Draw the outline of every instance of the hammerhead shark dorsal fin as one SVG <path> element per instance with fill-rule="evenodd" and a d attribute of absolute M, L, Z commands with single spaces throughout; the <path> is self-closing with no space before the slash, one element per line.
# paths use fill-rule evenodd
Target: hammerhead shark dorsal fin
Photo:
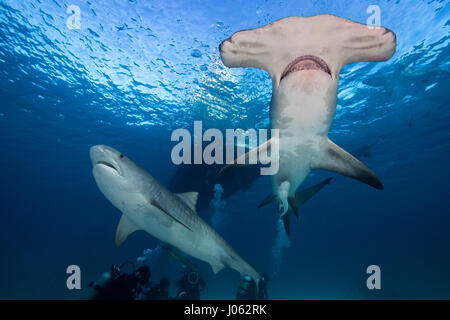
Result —
<path fill-rule="evenodd" d="M 195 212 L 196 212 L 196 206 L 198 198 L 198 192 L 186 192 L 184 193 L 175 194 L 180 198 Z"/>
<path fill-rule="evenodd" d="M 257 164 L 257 162 L 255 163 L 250 163 L 251 158 L 252 159 L 257 160 L 258 158 L 258 154 L 261 154 L 261 152 L 265 152 L 266 155 L 270 152 L 271 140 L 270 138 L 269 140 L 247 152 L 234 160 L 234 163 L 230 164 L 227 165 L 220 170 L 219 173 L 220 174 L 224 173 L 232 169 L 234 169 L 253 164 Z"/>
<path fill-rule="evenodd" d="M 122 214 L 121 218 L 118 225 L 116 232 L 116 236 L 115 241 L 116 247 L 118 247 L 125 241 L 128 236 L 129 235 L 135 231 L 140 230 L 140 228 L 136 226 L 133 222 L 128 219 L 125 214 Z"/>
<path fill-rule="evenodd" d="M 177 218 L 168 211 L 170 210 L 166 210 L 166 208 L 157 201 L 152 199 L 151 204 L 152 205 L 157 208 L 168 216 L 175 222 L 176 222 L 180 224 L 191 231 L 193 231 L 187 224 L 182 222 L 181 220 Z"/>
<path fill-rule="evenodd" d="M 340 174 L 363 182 L 377 189 L 385 189 L 381 180 L 375 175 L 376 174 L 360 161 L 328 139 L 321 144 L 321 145 L 318 157 L 315 158 L 311 163 L 311 169 L 323 169 L 339 173 Z"/>

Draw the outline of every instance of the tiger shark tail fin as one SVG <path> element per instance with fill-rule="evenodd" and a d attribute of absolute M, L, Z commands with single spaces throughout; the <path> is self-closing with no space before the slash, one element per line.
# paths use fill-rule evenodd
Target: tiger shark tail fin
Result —
<path fill-rule="evenodd" d="M 371 186 L 377 189 L 384 189 L 384 186 L 380 179 L 375 174 L 375 173 L 360 161 L 331 141 L 327 139 L 321 145 L 318 157 L 311 162 L 311 169 L 322 169 L 335 172 L 348 177 L 358 180 Z"/>

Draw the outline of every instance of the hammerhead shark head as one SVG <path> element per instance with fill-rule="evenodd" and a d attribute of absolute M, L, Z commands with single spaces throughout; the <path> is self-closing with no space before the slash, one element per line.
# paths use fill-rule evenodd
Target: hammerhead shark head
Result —
<path fill-rule="evenodd" d="M 278 210 L 282 218 L 290 209 L 296 211 L 295 193 L 312 169 L 326 169 L 359 180 L 377 189 L 384 189 L 383 184 L 374 172 L 357 159 L 328 139 L 328 134 L 336 109 L 339 73 L 344 65 L 355 62 L 382 61 L 388 60 L 394 53 L 396 45 L 396 35 L 386 28 L 365 25 L 331 15 L 317 15 L 309 17 L 288 17 L 255 29 L 239 31 L 221 43 L 219 50 L 224 65 L 230 67 L 253 67 L 265 70 L 270 74 L 272 81 L 272 95 L 270 113 L 271 129 L 279 129 L 279 139 L 273 138 L 242 156 L 248 158 L 252 152 L 258 153 L 261 148 L 269 150 L 275 142 L 279 146 L 279 171 L 272 176 L 273 194 L 269 195 L 263 203 L 274 201 L 278 202 Z"/>

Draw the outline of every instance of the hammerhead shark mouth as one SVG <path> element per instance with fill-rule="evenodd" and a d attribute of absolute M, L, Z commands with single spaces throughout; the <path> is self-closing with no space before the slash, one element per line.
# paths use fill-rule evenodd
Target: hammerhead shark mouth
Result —
<path fill-rule="evenodd" d="M 329 67 L 326 62 L 322 59 L 316 56 L 310 55 L 305 55 L 298 57 L 289 63 L 283 72 L 281 76 L 280 81 L 289 74 L 297 71 L 306 70 L 321 70 L 330 75 L 331 78 L 331 72 Z"/>

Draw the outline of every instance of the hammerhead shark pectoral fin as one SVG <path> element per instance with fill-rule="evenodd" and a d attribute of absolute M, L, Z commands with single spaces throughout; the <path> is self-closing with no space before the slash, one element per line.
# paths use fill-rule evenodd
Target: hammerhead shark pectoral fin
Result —
<path fill-rule="evenodd" d="M 328 139 L 321 144 L 319 154 L 311 163 L 311 169 L 323 169 L 339 173 L 340 174 L 363 182 L 377 189 L 385 189 L 381 180 L 375 175 L 376 174 L 360 161 Z"/>
<path fill-rule="evenodd" d="M 237 158 L 235 159 L 233 163 L 229 164 L 228 164 L 219 171 L 219 175 L 232 169 L 242 168 L 241 167 L 254 164 L 257 164 L 258 155 L 262 156 L 263 151 L 266 156 L 270 150 L 271 140 L 267 140 L 266 142 L 256 147 Z M 255 160 L 254 163 L 250 163 L 251 160 Z"/>
<path fill-rule="evenodd" d="M 117 228 L 115 241 L 116 247 L 118 247 L 125 241 L 128 236 L 129 235 L 135 231 L 140 230 L 140 228 L 138 227 L 132 222 L 127 218 L 125 214 L 122 214 L 122 215 Z"/>

